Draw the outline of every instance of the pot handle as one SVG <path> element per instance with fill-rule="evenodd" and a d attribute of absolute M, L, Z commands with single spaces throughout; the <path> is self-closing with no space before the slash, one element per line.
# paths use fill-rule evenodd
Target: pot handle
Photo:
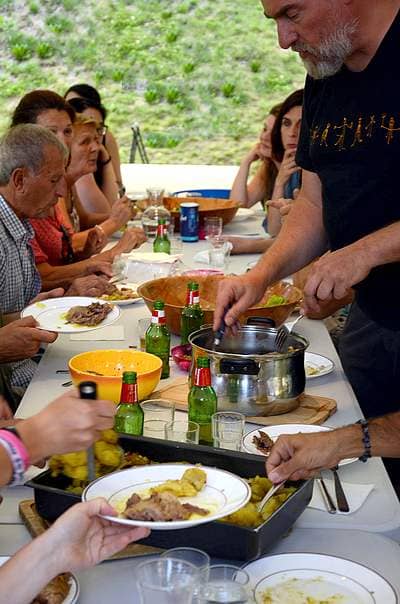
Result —
<path fill-rule="evenodd" d="M 249 317 L 247 318 L 246 325 L 255 325 L 253 326 L 260 325 L 275 328 L 276 326 L 275 322 L 272 318 L 266 317 L 261 317 L 255 316 L 253 317 Z"/>
<path fill-rule="evenodd" d="M 219 366 L 219 372 L 223 374 L 250 375 L 258 375 L 260 368 L 259 364 L 254 361 L 249 359 L 237 360 L 221 359 Z"/>

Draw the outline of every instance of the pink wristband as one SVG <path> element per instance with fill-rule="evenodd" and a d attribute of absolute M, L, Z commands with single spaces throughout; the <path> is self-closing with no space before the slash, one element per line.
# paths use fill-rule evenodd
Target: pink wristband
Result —
<path fill-rule="evenodd" d="M 21 439 L 11 432 L 1 428 L 0 433 L 0 438 L 9 443 L 17 452 L 19 456 L 23 462 L 25 467 L 24 471 L 26 471 L 30 466 L 29 454 L 24 444 Z"/>

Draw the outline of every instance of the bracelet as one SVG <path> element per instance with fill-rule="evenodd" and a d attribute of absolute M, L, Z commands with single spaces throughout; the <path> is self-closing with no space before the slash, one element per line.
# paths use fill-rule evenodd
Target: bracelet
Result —
<path fill-rule="evenodd" d="M 108 159 L 104 161 L 101 161 L 99 162 L 101 166 L 104 166 L 111 162 L 112 158 L 111 159 L 111 155 L 109 155 Z"/>
<path fill-rule="evenodd" d="M 363 419 L 356 422 L 361 425 L 362 433 L 362 440 L 364 447 L 364 453 L 359 458 L 360 461 L 365 462 L 371 457 L 371 442 L 370 438 L 368 420 Z"/>
<path fill-rule="evenodd" d="M 107 237 L 107 235 L 104 229 L 100 224 L 96 224 L 95 227 L 97 229 L 101 232 L 103 236 Z"/>
<path fill-rule="evenodd" d="M 25 467 L 24 469 L 25 471 L 29 468 L 30 464 L 29 454 L 27 449 L 21 438 L 17 429 L 15 426 L 10 426 L 4 428 L 0 430 L 0 436 L 14 446 L 23 462 Z"/>
<path fill-rule="evenodd" d="M 5 430 L 0 430 L 0 445 L 5 449 L 8 456 L 10 460 L 12 467 L 12 476 L 11 481 L 7 484 L 10 486 L 16 486 L 24 483 L 24 479 L 25 465 L 23 460 L 19 454 L 17 450 L 13 445 L 8 438 L 4 437 Z"/>

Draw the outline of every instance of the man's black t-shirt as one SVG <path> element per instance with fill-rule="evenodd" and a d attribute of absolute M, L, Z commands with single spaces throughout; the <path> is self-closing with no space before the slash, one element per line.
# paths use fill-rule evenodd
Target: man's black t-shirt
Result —
<path fill-rule="evenodd" d="M 345 67 L 336 75 L 320 81 L 307 77 L 301 135 L 296 160 L 304 169 L 317 173 L 322 184 L 324 226 L 328 235 L 331 250 L 336 250 L 350 244 L 368 234 L 400 220 L 400 14 L 399 12 L 374 57 L 366 69 L 361 72 L 351 72 Z M 400 329 L 400 262 L 376 267 L 364 281 L 356 286 L 356 299 L 362 310 L 372 319 L 385 326 L 396 330 Z"/>

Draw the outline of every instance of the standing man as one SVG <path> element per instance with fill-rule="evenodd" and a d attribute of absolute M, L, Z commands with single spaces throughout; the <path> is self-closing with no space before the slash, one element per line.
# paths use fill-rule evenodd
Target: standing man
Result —
<path fill-rule="evenodd" d="M 231 306 L 226 316 L 226 324 L 231 327 L 242 312 L 260 299 L 269 284 L 295 272 L 317 257 L 323 255 L 315 264 L 305 286 L 305 311 L 318 310 L 320 301 L 342 298 L 348 288 L 355 287 L 355 299 L 340 345 L 341 360 L 364 414 L 371 417 L 399 409 L 400 355 L 400 203 L 398 191 L 398 175 L 400 164 L 400 80 L 397 76 L 397 66 L 400 59 L 400 0 L 262 0 L 265 16 L 276 21 L 280 46 L 299 53 L 307 69 L 302 129 L 295 163 L 303 169 L 302 189 L 275 242 L 251 271 L 243 276 L 224 280 L 219 289 L 214 327 L 219 327 L 225 308 Z"/>

